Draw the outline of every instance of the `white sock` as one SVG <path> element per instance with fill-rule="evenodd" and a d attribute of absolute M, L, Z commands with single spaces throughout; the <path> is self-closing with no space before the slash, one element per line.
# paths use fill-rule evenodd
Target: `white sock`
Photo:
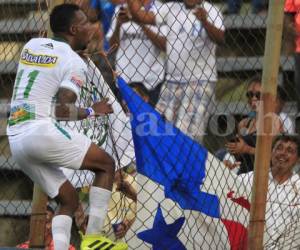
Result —
<path fill-rule="evenodd" d="M 89 197 L 90 206 L 89 213 L 89 218 L 87 227 L 86 234 L 100 234 L 105 220 L 108 208 L 108 204 L 111 197 L 111 191 L 99 187 L 93 186 L 90 188 Z"/>
<path fill-rule="evenodd" d="M 72 223 L 72 219 L 70 216 L 64 215 L 58 215 L 52 218 L 52 233 L 54 245 L 54 249 L 57 250 L 68 250 L 70 242 L 71 229 Z"/>

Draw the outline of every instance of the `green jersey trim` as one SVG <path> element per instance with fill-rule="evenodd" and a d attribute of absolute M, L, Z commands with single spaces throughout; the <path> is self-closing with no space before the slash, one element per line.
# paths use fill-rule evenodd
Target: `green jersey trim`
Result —
<path fill-rule="evenodd" d="M 66 130 L 61 127 L 60 126 L 58 123 L 56 123 L 54 124 L 57 129 L 66 137 L 70 140 L 71 140 L 71 136 L 70 135 Z"/>

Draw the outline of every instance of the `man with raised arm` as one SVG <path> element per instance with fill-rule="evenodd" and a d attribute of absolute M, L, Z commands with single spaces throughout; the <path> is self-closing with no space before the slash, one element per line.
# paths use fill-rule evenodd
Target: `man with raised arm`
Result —
<path fill-rule="evenodd" d="M 107 99 L 95 103 L 90 107 L 78 107 L 74 105 L 79 95 L 81 87 L 85 82 L 87 67 L 85 63 L 76 52 L 85 49 L 92 35 L 89 22 L 85 14 L 77 5 L 69 4 L 63 4 L 55 7 L 50 14 L 50 25 L 54 34 L 53 38 L 39 38 L 31 39 L 24 47 L 21 53 L 11 104 L 11 110 L 7 130 L 12 155 L 21 168 L 33 181 L 39 185 L 50 198 L 55 198 L 60 206 L 57 214 L 52 220 L 52 231 L 55 250 L 66 250 L 69 246 L 73 214 L 78 206 L 78 197 L 74 188 L 62 172 L 61 167 L 93 171 L 96 175 L 90 191 L 90 203 L 89 220 L 86 233 L 81 244 L 81 249 L 85 250 L 94 249 L 99 249 L 105 245 L 107 249 L 116 250 L 127 249 L 127 245 L 121 242 L 115 243 L 100 235 L 107 211 L 108 203 L 110 199 L 115 170 L 114 159 L 103 150 L 94 144 L 84 135 L 59 125 L 55 120 L 80 120 L 114 112 Z M 55 103 L 54 111 L 56 116 L 52 118 L 53 103 Z"/>
<path fill-rule="evenodd" d="M 223 43 L 225 30 L 222 19 L 222 14 L 216 7 L 206 1 L 198 0 L 184 0 L 183 3 L 177 2 L 171 2 L 161 5 L 156 14 L 151 11 L 147 11 L 142 8 L 142 0 L 128 0 L 129 9 L 133 20 L 139 23 L 167 26 L 166 39 L 166 52 L 167 60 L 166 76 L 167 84 L 162 90 L 160 99 L 158 105 L 158 109 L 162 111 L 168 120 L 172 122 L 185 133 L 202 141 L 204 135 L 210 113 L 212 112 L 214 101 L 215 84 L 217 80 L 216 59 L 215 52 L 217 43 Z"/>

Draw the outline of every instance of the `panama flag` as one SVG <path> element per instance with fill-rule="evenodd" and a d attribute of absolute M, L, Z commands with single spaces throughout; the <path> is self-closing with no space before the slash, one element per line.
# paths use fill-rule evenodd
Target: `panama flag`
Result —
<path fill-rule="evenodd" d="M 118 85 L 123 97 L 127 104 L 132 115 L 131 123 L 137 167 L 138 197 L 137 216 L 136 220 L 125 239 L 131 249 L 169 249 L 173 250 L 190 249 L 246 249 L 247 229 L 250 205 L 246 197 L 249 197 L 250 191 L 249 187 L 242 182 L 219 161 L 202 146 L 184 134 L 170 123 L 164 120 L 159 113 L 141 99 L 126 83 L 122 78 L 118 76 Z"/>

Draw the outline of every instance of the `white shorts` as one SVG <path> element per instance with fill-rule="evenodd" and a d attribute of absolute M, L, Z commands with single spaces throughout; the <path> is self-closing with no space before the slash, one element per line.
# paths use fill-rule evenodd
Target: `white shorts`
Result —
<path fill-rule="evenodd" d="M 40 121 L 36 121 L 35 123 L 26 126 L 26 132 L 13 136 L 9 136 L 9 141 L 12 154 L 17 163 L 20 167 L 35 183 L 39 184 L 44 191 L 49 197 L 53 198 L 57 196 L 61 185 L 67 180 L 60 167 L 70 168 L 76 170 L 80 168 L 86 154 L 91 144 L 91 140 L 86 136 L 68 128 L 62 127 L 55 123 Z"/>
<path fill-rule="evenodd" d="M 157 105 L 158 110 L 164 114 L 167 120 L 173 122 L 176 127 L 186 134 L 199 141 L 202 142 L 206 131 L 210 116 L 215 108 L 216 108 L 214 99 L 215 87 L 215 82 L 203 81 L 193 81 L 185 83 L 180 83 L 168 82 L 163 86 L 158 104 Z"/>

